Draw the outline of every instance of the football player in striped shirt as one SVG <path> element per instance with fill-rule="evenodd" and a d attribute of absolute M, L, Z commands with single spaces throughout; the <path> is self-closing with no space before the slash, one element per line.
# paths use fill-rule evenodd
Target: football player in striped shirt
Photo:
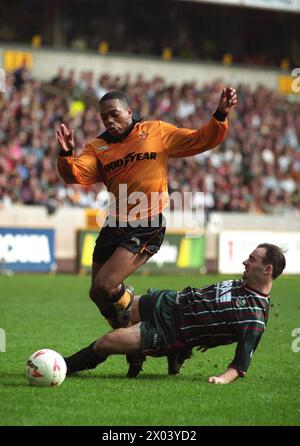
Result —
<path fill-rule="evenodd" d="M 280 247 L 267 243 L 261 243 L 243 263 L 245 269 L 241 279 L 223 281 L 200 288 L 187 287 L 181 291 L 151 289 L 144 296 L 137 296 L 134 300 L 131 322 L 132 326 L 111 331 L 85 349 L 65 359 L 69 374 L 81 370 L 95 367 L 112 354 L 139 354 L 157 356 L 167 355 L 172 368 L 181 366 L 184 358 L 188 357 L 194 346 L 204 350 L 233 343 L 237 343 L 234 357 L 224 372 L 217 376 L 213 375 L 208 378 L 208 383 L 221 384 L 228 384 L 240 377 L 245 376 L 253 354 L 256 349 L 265 330 L 268 318 L 270 294 L 273 282 L 284 270 L 286 263 L 285 257 Z"/>

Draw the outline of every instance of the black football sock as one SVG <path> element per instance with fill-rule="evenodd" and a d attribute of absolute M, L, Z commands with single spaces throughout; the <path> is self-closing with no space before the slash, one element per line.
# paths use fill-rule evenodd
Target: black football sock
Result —
<path fill-rule="evenodd" d="M 116 313 L 116 311 L 112 304 L 111 307 L 112 308 L 106 309 L 101 309 L 100 312 L 102 316 L 106 319 L 109 319 L 114 317 Z"/>
<path fill-rule="evenodd" d="M 93 369 L 99 364 L 103 362 L 107 359 L 109 355 L 104 355 L 99 356 L 93 349 L 93 347 L 96 341 L 95 341 L 87 347 L 68 357 L 64 357 L 67 367 L 67 375 L 80 371 L 89 369 Z"/>

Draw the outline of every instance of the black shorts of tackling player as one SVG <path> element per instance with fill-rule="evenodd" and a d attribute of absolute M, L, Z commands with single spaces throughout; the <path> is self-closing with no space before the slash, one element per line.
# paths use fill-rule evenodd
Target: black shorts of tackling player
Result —
<path fill-rule="evenodd" d="M 183 340 L 178 332 L 177 321 L 177 308 L 176 301 L 177 291 L 169 290 L 159 290 L 154 288 L 149 290 L 146 295 L 142 295 L 139 301 L 139 309 L 141 320 L 141 348 L 144 353 L 154 356 L 160 356 L 165 355 L 171 350 L 177 350 L 189 347 Z"/>
<path fill-rule="evenodd" d="M 93 254 L 93 260 L 94 262 L 103 264 L 110 258 L 118 247 L 123 247 L 135 254 L 138 253 L 142 254 L 146 252 L 150 256 L 154 255 L 161 247 L 164 237 L 166 228 L 164 215 L 160 214 L 158 217 L 158 222 L 159 224 L 153 227 L 151 224 L 152 220 L 147 220 L 147 225 L 141 223 L 141 226 L 133 227 L 129 225 L 125 227 L 114 227 L 104 226 L 101 230 L 97 239 L 96 242 Z"/>

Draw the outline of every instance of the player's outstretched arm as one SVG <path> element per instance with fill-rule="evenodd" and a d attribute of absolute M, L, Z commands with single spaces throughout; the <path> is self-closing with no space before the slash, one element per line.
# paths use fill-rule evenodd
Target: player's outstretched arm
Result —
<path fill-rule="evenodd" d="M 235 89 L 231 87 L 227 87 L 222 89 L 219 101 L 217 108 L 210 121 L 205 125 L 196 130 L 181 128 L 176 128 L 169 124 L 161 123 L 161 131 L 162 141 L 166 149 L 168 156 L 174 158 L 192 156 L 206 151 L 218 146 L 225 138 L 228 127 L 227 116 L 237 104 L 237 94 Z"/>
<path fill-rule="evenodd" d="M 237 102 L 237 94 L 235 89 L 231 87 L 226 87 L 228 88 L 223 88 L 221 94 L 217 110 L 218 111 L 224 115 L 226 115 L 230 113 L 232 109 L 236 106 Z"/>
<path fill-rule="evenodd" d="M 216 376 L 212 376 L 208 378 L 208 382 L 214 384 L 228 384 L 236 380 L 239 376 L 239 374 L 237 370 L 233 368 L 229 367 L 223 374 Z"/>
<path fill-rule="evenodd" d="M 58 155 L 57 164 L 59 173 L 63 180 L 68 184 L 77 184 L 88 185 L 103 181 L 99 168 L 93 145 L 91 143 L 87 143 L 79 156 L 74 156 L 74 152 L 75 146 L 73 130 L 70 131 L 65 124 L 61 124 L 60 128 L 56 131 L 57 141 L 61 148 L 61 149 Z"/>

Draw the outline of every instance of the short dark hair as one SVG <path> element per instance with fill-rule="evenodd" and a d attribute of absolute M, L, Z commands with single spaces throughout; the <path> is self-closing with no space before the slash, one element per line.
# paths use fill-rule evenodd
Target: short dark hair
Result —
<path fill-rule="evenodd" d="M 110 100 L 119 100 L 125 107 L 129 107 L 130 105 L 129 99 L 128 98 L 126 94 L 121 91 L 115 90 L 116 91 L 111 91 L 106 94 L 100 99 L 99 104 L 100 105 L 104 102 Z"/>
<path fill-rule="evenodd" d="M 273 268 L 272 278 L 275 279 L 279 276 L 280 276 L 286 265 L 286 260 L 282 249 L 275 245 L 267 243 L 263 243 L 258 245 L 258 248 L 264 248 L 266 249 L 266 253 L 262 261 L 264 265 L 270 264 L 274 267 Z"/>

